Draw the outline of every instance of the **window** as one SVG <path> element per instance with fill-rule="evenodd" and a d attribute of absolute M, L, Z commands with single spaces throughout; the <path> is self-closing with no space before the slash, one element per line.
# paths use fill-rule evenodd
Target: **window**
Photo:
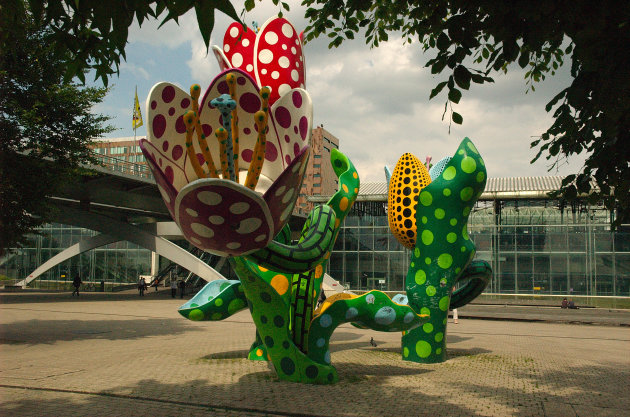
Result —
<path fill-rule="evenodd" d="M 312 175 L 314 176 L 312 177 L 320 177 L 322 176 L 318 173 L 316 173 Z"/>
<path fill-rule="evenodd" d="M 323 148 L 328 152 L 330 152 L 330 149 L 328 147 L 324 146 Z"/>
<path fill-rule="evenodd" d="M 314 157 L 316 159 L 321 159 L 322 156 L 318 154 L 315 154 Z"/>
<path fill-rule="evenodd" d="M 313 167 L 316 168 L 321 168 L 321 164 L 313 164 Z"/>

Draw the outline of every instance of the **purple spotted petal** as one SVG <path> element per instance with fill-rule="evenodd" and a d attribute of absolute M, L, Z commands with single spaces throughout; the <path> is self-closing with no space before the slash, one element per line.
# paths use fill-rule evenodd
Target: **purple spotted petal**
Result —
<path fill-rule="evenodd" d="M 305 170 L 308 162 L 309 154 L 309 146 L 305 146 L 287 168 L 272 185 L 263 196 L 268 205 L 272 217 L 274 221 L 274 231 L 279 232 L 289 219 L 292 212 L 302 184 Z"/>
<path fill-rule="evenodd" d="M 227 255 L 236 256 L 243 255 L 265 247 L 274 235 L 272 218 L 267 205 L 259 194 L 229 180 L 215 179 L 200 179 L 184 187 L 180 192 L 175 202 L 175 218 L 186 239 L 200 249 L 223 256 Z"/>

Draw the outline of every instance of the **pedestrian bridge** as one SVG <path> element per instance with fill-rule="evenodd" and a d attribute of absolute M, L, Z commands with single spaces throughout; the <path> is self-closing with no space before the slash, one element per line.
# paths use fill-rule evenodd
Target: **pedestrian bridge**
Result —
<path fill-rule="evenodd" d="M 86 172 L 74 181 L 66 184 L 59 194 L 49 197 L 57 209 L 54 221 L 60 223 L 93 230 L 101 233 L 83 240 L 63 251 L 42 264 L 16 285 L 25 286 L 51 268 L 83 252 L 120 241 L 128 241 L 136 244 L 166 258 L 208 281 L 223 278 L 217 271 L 193 254 L 175 244 L 171 240 L 184 238 L 179 228 L 172 220 L 149 169 L 146 165 L 138 164 L 102 155 L 95 155 L 101 160 L 102 165 L 88 165 Z M 299 223 L 301 219 L 291 219 Z"/>

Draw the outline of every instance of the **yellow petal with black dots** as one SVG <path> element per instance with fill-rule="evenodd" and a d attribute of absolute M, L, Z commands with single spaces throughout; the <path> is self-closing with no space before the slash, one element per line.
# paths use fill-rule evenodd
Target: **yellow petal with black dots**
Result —
<path fill-rule="evenodd" d="M 425 187 L 431 182 L 431 178 L 427 169 L 415 156 L 409 153 L 405 153 L 398 161 L 390 179 L 388 197 L 388 218 L 390 230 L 401 244 L 408 248 L 413 249 L 415 245 L 417 235 L 416 216 L 416 206 L 420 190 Z"/>

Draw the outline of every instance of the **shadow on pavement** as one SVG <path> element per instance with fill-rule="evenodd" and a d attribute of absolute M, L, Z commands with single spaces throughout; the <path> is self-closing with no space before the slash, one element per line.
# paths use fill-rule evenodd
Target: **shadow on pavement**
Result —
<path fill-rule="evenodd" d="M 0 344 L 50 344 L 60 341 L 74 341 L 92 339 L 102 339 L 113 340 L 136 339 L 152 336 L 175 335 L 191 331 L 202 331 L 202 328 L 189 325 L 185 320 L 166 318 L 162 319 L 150 318 L 141 319 L 103 320 L 36 320 L 19 321 L 7 324 L 3 324 L 0 328 Z M 66 329 L 61 333 L 59 329 Z"/>

